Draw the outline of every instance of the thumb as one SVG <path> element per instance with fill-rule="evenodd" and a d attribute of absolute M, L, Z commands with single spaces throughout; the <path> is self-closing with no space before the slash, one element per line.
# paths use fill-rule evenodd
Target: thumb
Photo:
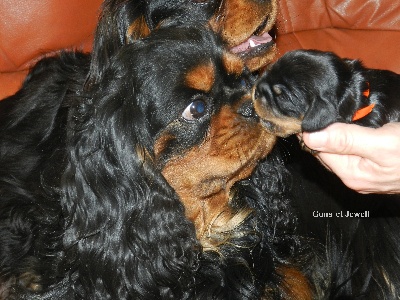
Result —
<path fill-rule="evenodd" d="M 376 129 L 360 126 L 353 124 L 335 123 L 323 130 L 311 133 L 303 133 L 303 141 L 311 149 L 327 153 L 351 155 L 355 155 L 363 157 L 370 157 L 376 155 L 376 149 L 377 145 L 380 145 L 380 136 L 376 134 Z"/>

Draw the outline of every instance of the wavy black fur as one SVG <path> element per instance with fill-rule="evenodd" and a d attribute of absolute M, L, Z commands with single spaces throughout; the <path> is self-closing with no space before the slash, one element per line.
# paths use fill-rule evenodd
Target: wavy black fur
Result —
<path fill-rule="evenodd" d="M 0 117 L 1 160 L 0 181 L 1 200 L 0 205 L 0 261 L 2 278 L 8 278 L 14 274 L 21 274 L 27 272 L 31 269 L 37 269 L 39 274 L 46 273 L 44 280 L 52 281 L 57 274 L 53 261 L 58 259 L 53 255 L 60 250 L 60 239 L 63 234 L 63 226 L 59 199 L 61 174 L 66 162 L 65 150 L 66 144 L 65 128 L 67 121 L 69 102 L 76 98 L 84 80 L 89 66 L 89 61 L 87 56 L 78 53 L 62 54 L 59 58 L 48 58 L 39 62 L 27 78 L 22 89 L 15 95 L 1 102 Z M 41 281 L 37 278 L 33 280 Z"/>
<path fill-rule="evenodd" d="M 219 7 L 221 1 L 217 0 L 202 2 L 187 0 L 141 0 L 137 1 L 127 0 L 104 0 L 99 21 L 96 31 L 93 49 L 92 61 L 86 85 L 91 85 L 99 82 L 103 73 L 109 66 L 109 59 L 113 55 L 124 45 L 128 44 L 135 40 L 143 37 L 140 32 L 135 31 L 129 34 L 129 28 L 133 22 L 139 22 L 150 31 L 152 31 L 159 26 L 162 21 L 162 27 L 174 25 L 191 24 L 201 23 L 206 24 Z"/>
<path fill-rule="evenodd" d="M 110 59 L 109 68 L 102 73 L 100 82 L 88 90 L 84 88 L 91 57 L 77 53 L 64 53 L 57 57 L 44 59 L 35 67 L 18 93 L 0 103 L 0 166 L 0 279 L 2 296 L 6 299 L 260 299 L 265 292 L 275 300 L 284 297 L 281 275 L 277 271 L 277 266 L 302 266 L 301 260 L 294 262 L 293 257 L 301 252 L 299 240 L 294 233 L 295 222 L 288 201 L 281 188 L 282 164 L 271 161 L 265 164 L 259 172 L 268 172 L 269 180 L 243 182 L 236 186 L 237 203 L 253 208 L 253 213 L 231 233 L 231 239 L 216 251 L 203 251 L 196 238 L 194 225 L 185 218 L 184 208 L 178 196 L 160 173 L 160 167 L 151 159 L 154 143 L 159 133 L 183 111 L 190 96 L 181 83 L 185 70 L 205 59 L 220 64 L 222 48 L 212 33 L 198 29 L 176 28 L 159 30 L 148 38 L 123 47 Z M 229 97 L 245 93 L 241 79 L 218 71 L 219 92 L 213 103 L 213 114 L 223 104 L 232 101 Z M 201 142 L 208 128 L 205 119 L 201 122 L 187 124 L 188 129 L 179 133 L 182 141 L 169 151 L 163 161 Z"/>

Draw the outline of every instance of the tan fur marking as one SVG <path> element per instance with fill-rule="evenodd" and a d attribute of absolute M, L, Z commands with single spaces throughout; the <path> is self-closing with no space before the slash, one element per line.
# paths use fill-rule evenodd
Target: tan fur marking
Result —
<path fill-rule="evenodd" d="M 14 299 L 13 287 L 18 285 L 33 292 L 40 292 L 43 288 L 41 284 L 41 276 L 35 273 L 30 272 L 26 272 L 21 274 L 17 277 L 12 277 L 6 281 L 0 280 L 0 300 L 6 300 L 11 298 Z"/>
<path fill-rule="evenodd" d="M 282 283 L 281 287 L 283 292 L 285 296 L 284 299 L 297 300 L 311 300 L 313 297 L 313 293 L 308 280 L 299 270 L 294 268 L 288 267 L 282 267 L 277 270 L 278 274 L 282 276 Z"/>
<path fill-rule="evenodd" d="M 41 280 L 41 276 L 34 273 L 27 272 L 20 275 L 17 280 L 19 285 L 21 285 L 30 290 L 36 292 L 38 292 L 42 290 L 42 285 L 40 284 Z"/>
<path fill-rule="evenodd" d="M 170 134 L 167 133 L 158 138 L 155 143 L 154 148 L 155 158 L 157 159 L 159 156 L 164 150 L 170 141 L 171 141 L 176 138 L 175 137 L 174 135 Z"/>
<path fill-rule="evenodd" d="M 238 115 L 232 106 L 224 106 L 218 115 L 213 116 L 209 132 L 204 141 L 183 155 L 170 160 L 161 172 L 178 194 L 185 207 L 187 218 L 194 223 L 198 238 L 205 249 L 209 249 L 220 244 L 224 233 L 230 231 L 241 223 L 248 216 L 249 212 L 234 212 L 229 205 L 230 197 L 230 190 L 234 183 L 249 176 L 259 160 L 268 154 L 275 142 L 275 136 L 268 134 L 260 124 L 248 122 Z"/>
<path fill-rule="evenodd" d="M 256 112 L 261 119 L 270 123 L 272 128 L 268 128 L 271 132 L 281 137 L 286 137 L 293 134 L 301 132 L 301 128 L 302 120 L 290 117 L 282 116 L 277 116 L 270 110 L 260 103 L 262 102 L 256 99 L 254 102 L 254 107 Z"/>
<path fill-rule="evenodd" d="M 141 16 L 135 20 L 128 28 L 127 32 L 126 33 L 126 38 L 128 42 L 131 42 L 135 40 L 143 38 L 149 35 L 151 31 L 150 30 L 144 18 L 144 16 Z"/>
<path fill-rule="evenodd" d="M 259 30 L 261 25 L 265 27 L 257 34 L 261 34 L 270 31 L 275 23 L 278 11 L 278 0 L 267 1 L 241 0 L 231 0 L 229 1 L 223 1 L 220 8 L 215 15 L 209 22 L 211 28 L 222 36 L 228 47 L 236 46 L 244 42 L 252 35 Z M 276 46 L 272 47 L 261 52 L 254 53 L 254 55 L 246 56 L 245 61 L 246 66 L 252 71 L 259 70 L 272 62 L 275 58 L 277 51 Z"/>
<path fill-rule="evenodd" d="M 153 156 L 151 155 L 150 155 L 149 151 L 140 145 L 136 145 L 136 153 L 138 158 L 144 166 L 144 164 L 146 164 L 150 163 L 153 164 L 154 162 Z"/>
<path fill-rule="evenodd" d="M 254 71 L 258 70 L 262 67 L 266 66 L 275 60 L 278 51 L 276 45 L 272 45 L 265 53 L 260 53 L 259 55 L 252 57 L 247 58 L 245 62 L 246 62 L 246 65 L 250 71 Z"/>
<path fill-rule="evenodd" d="M 215 79 L 215 71 L 214 66 L 210 61 L 209 63 L 203 64 L 196 67 L 191 70 L 186 74 L 185 81 L 187 86 L 204 92 L 208 92 L 212 89 Z"/>
<path fill-rule="evenodd" d="M 228 74 L 235 74 L 239 76 L 243 72 L 244 66 L 244 61 L 236 55 L 233 55 L 235 54 L 229 52 L 225 52 L 223 55 L 222 59 L 223 65 Z"/>
<path fill-rule="evenodd" d="M 255 1 L 231 0 L 229 1 L 224 1 L 223 5 L 212 20 L 211 18 L 210 25 L 214 31 L 221 32 L 222 36 L 229 46 L 237 45 L 249 38 L 262 23 L 268 18 L 267 24 L 265 26 L 264 32 L 270 30 L 275 22 L 277 14 L 277 0 L 269 1 Z"/>

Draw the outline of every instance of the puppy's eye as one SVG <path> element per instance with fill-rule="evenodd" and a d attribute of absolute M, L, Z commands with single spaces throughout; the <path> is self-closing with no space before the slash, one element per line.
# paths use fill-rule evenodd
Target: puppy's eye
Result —
<path fill-rule="evenodd" d="M 187 107 L 186 108 L 182 114 L 182 117 L 187 120 L 195 120 L 200 118 L 205 115 L 206 111 L 206 103 L 202 100 L 195 100 Z"/>

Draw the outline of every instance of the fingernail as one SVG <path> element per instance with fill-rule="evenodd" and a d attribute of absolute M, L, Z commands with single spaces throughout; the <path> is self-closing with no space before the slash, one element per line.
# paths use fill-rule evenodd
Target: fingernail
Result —
<path fill-rule="evenodd" d="M 319 131 L 317 132 L 309 133 L 308 135 L 307 142 L 307 146 L 313 149 L 318 149 L 324 147 L 327 143 L 328 139 L 328 135 L 327 132 L 323 131 Z"/>

